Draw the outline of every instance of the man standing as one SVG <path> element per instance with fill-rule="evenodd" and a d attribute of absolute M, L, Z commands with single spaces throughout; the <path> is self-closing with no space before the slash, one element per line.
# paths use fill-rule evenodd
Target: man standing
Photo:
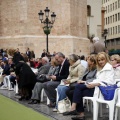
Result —
<path fill-rule="evenodd" d="M 94 49 L 93 47 L 94 51 L 93 54 L 98 54 L 100 52 L 105 52 L 105 45 L 101 42 L 100 42 L 98 37 L 94 37 L 93 40 L 93 45 Z M 92 54 L 92 53 L 91 52 L 91 54 Z"/>
<path fill-rule="evenodd" d="M 68 77 L 69 73 L 69 67 L 70 65 L 67 59 L 66 59 L 64 54 L 60 52 L 59 52 L 55 55 L 55 59 L 57 63 L 58 65 L 59 63 L 59 67 L 60 67 L 58 75 L 55 76 L 55 75 L 50 76 L 50 79 L 51 77 L 52 81 L 50 81 L 43 83 L 43 87 L 46 93 L 46 94 L 48 97 L 51 103 L 47 106 L 51 107 L 55 107 L 56 97 L 56 90 L 55 90 L 60 83 L 60 82 L 62 79 L 66 79 Z"/>

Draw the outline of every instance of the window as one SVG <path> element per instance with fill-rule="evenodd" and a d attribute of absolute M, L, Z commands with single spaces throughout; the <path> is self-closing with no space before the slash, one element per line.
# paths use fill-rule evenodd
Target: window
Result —
<path fill-rule="evenodd" d="M 118 25 L 118 33 L 120 33 L 120 25 Z"/>
<path fill-rule="evenodd" d="M 107 17 L 106 19 L 106 26 L 107 24 Z"/>
<path fill-rule="evenodd" d="M 113 4 L 113 11 L 114 9 L 114 2 Z"/>
<path fill-rule="evenodd" d="M 114 14 L 113 16 L 113 23 L 114 21 Z"/>
<path fill-rule="evenodd" d="M 114 26 L 113 28 L 113 36 L 114 34 Z"/>
<path fill-rule="evenodd" d="M 117 0 L 115 3 L 115 9 L 117 9 Z"/>
<path fill-rule="evenodd" d="M 87 16 L 91 16 L 91 6 L 89 5 L 87 5 Z"/>
<path fill-rule="evenodd" d="M 117 33 L 117 26 L 115 27 L 116 29 L 116 35 Z"/>
<path fill-rule="evenodd" d="M 111 36 L 112 34 L 112 26 L 111 28 Z"/>
<path fill-rule="evenodd" d="M 114 40 L 111 40 L 111 45 L 114 46 Z"/>
<path fill-rule="evenodd" d="M 110 20 L 112 24 L 112 16 L 110 16 Z"/>
<path fill-rule="evenodd" d="M 109 23 L 109 16 L 108 18 L 108 25 Z"/>
<path fill-rule="evenodd" d="M 108 6 L 108 14 L 109 12 L 109 4 Z"/>
<path fill-rule="evenodd" d="M 106 7 L 106 14 L 107 12 L 107 5 Z"/>
<path fill-rule="evenodd" d="M 112 11 L 112 3 L 110 6 L 110 11 Z"/>
<path fill-rule="evenodd" d="M 120 8 L 120 0 L 118 0 L 118 8 Z"/>
<path fill-rule="evenodd" d="M 117 39 L 116 42 L 117 46 L 118 45 L 120 44 L 120 39 Z"/>
<path fill-rule="evenodd" d="M 115 21 L 117 21 L 117 14 L 115 14 Z"/>
<path fill-rule="evenodd" d="M 120 21 L 120 13 L 118 13 L 118 21 Z"/>

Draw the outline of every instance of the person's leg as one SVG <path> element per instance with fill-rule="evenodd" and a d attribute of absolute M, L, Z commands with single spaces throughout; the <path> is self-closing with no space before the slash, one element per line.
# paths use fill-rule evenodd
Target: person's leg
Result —
<path fill-rule="evenodd" d="M 15 84 L 16 86 L 16 80 L 15 82 L 16 78 L 15 76 L 11 76 L 11 74 L 9 78 L 13 89 Z"/>
<path fill-rule="evenodd" d="M 4 87 L 8 87 L 8 80 L 7 76 L 5 76 L 3 82 L 4 86 L 3 84 Z"/>
<path fill-rule="evenodd" d="M 80 84 L 76 86 L 75 89 L 73 97 L 73 102 L 71 110 L 72 108 L 72 110 L 77 109 L 77 110 L 79 113 L 79 114 L 78 118 L 84 116 L 84 112 L 83 99 L 84 96 L 93 96 L 94 90 L 95 89 L 90 89 L 85 86 L 87 85 L 81 84 Z"/>
<path fill-rule="evenodd" d="M 33 90 L 32 91 L 32 95 L 31 99 L 38 100 L 42 99 L 41 98 L 41 91 L 43 87 L 43 84 L 39 82 L 38 81 L 35 85 Z"/>
<path fill-rule="evenodd" d="M 58 96 L 58 101 L 59 101 L 67 97 L 66 95 L 66 91 L 70 89 L 69 88 L 68 86 L 59 85 L 57 88 Z"/>
<path fill-rule="evenodd" d="M 72 105 L 72 103 L 73 96 L 74 90 L 72 89 L 73 90 L 69 89 L 66 91 L 67 98 L 68 97 L 71 102 Z"/>
<path fill-rule="evenodd" d="M 49 99 L 52 103 L 56 102 L 56 92 L 55 88 L 57 88 L 57 86 L 61 83 L 58 81 L 48 81 L 50 82 L 43 83 L 43 87 Z"/>

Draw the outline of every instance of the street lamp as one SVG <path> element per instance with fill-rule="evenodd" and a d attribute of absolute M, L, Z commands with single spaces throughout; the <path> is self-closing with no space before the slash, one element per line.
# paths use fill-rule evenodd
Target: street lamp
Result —
<path fill-rule="evenodd" d="M 106 45 L 107 41 L 106 40 L 108 32 L 107 29 L 104 29 L 103 36 L 104 34 L 105 42 L 104 40 L 105 44 L 105 48 L 107 48 L 107 43 Z"/>
<path fill-rule="evenodd" d="M 52 28 L 55 21 L 55 18 L 56 16 L 54 12 L 51 14 L 51 21 L 48 19 L 50 10 L 49 10 L 47 6 L 45 10 L 44 9 L 45 13 L 45 17 L 46 17 L 44 21 L 43 18 L 44 14 L 41 9 L 39 13 L 38 13 L 40 21 L 42 21 L 40 22 L 44 24 L 44 25 L 43 29 L 45 34 L 46 34 L 46 49 L 48 53 L 48 35 L 50 34 L 51 28 Z"/>

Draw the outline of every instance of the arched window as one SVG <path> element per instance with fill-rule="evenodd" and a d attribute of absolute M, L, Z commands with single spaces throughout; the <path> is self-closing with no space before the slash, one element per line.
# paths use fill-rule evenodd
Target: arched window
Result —
<path fill-rule="evenodd" d="M 87 5 L 87 16 L 91 16 L 91 6 L 89 5 Z"/>

